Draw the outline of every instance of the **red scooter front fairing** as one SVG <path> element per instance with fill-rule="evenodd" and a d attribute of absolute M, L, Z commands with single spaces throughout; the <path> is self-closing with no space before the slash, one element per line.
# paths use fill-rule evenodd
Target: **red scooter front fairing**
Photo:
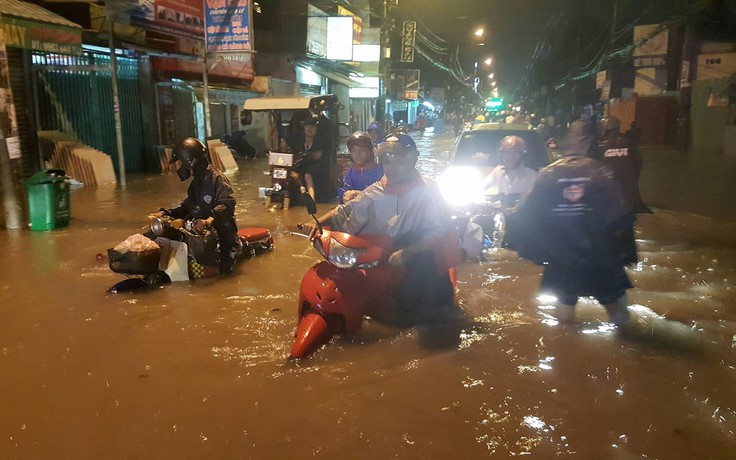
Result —
<path fill-rule="evenodd" d="M 390 321 L 395 308 L 393 293 L 403 278 L 403 269 L 389 266 L 385 259 L 390 252 L 389 240 L 384 237 L 357 237 L 342 233 L 325 231 L 314 240 L 315 249 L 327 259 L 311 267 L 304 276 L 300 287 L 298 316 L 299 320 L 295 341 L 290 356 L 294 358 L 304 357 L 324 344 L 335 334 L 353 333 L 360 329 L 363 317 L 368 315 L 382 321 Z M 334 255 L 339 251 L 343 254 L 355 255 L 354 260 L 349 257 L 340 259 Z"/>

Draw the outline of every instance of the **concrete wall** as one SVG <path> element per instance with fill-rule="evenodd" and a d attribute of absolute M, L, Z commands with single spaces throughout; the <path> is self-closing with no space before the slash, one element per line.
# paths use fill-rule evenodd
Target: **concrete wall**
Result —
<path fill-rule="evenodd" d="M 717 95 L 726 87 L 728 79 L 697 81 L 692 83 L 691 110 L 691 149 L 697 151 L 718 152 L 722 151 L 725 139 L 725 129 L 728 119 L 728 107 L 708 107 L 708 103 L 711 93 Z"/>

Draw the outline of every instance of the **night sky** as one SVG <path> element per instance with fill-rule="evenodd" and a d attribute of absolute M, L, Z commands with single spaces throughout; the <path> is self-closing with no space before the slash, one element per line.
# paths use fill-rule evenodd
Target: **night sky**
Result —
<path fill-rule="evenodd" d="M 470 72 L 474 61 L 491 54 L 495 61 L 493 71 L 499 80 L 503 90 L 512 91 L 521 78 L 538 42 L 543 38 L 545 26 L 556 15 L 564 22 L 573 23 L 583 15 L 587 24 L 605 33 L 611 29 L 614 0 L 455 0 L 450 2 L 442 0 L 401 0 L 401 14 L 409 16 L 416 14 L 422 22 L 436 34 L 468 45 L 462 47 L 461 59 L 466 72 Z M 617 23 L 620 29 L 633 23 L 648 24 L 659 22 L 669 17 L 673 10 L 672 4 L 679 0 L 620 0 L 621 8 Z M 735 0 L 715 0 L 716 8 L 710 18 L 706 18 L 703 29 L 712 31 L 717 35 L 718 31 L 733 30 Z M 472 33 L 476 26 L 481 24 L 486 27 L 487 36 L 483 47 L 469 45 L 475 41 Z M 424 72 L 428 78 L 439 76 L 442 72 Z M 723 14 L 727 9 L 732 15 Z M 420 57 L 418 62 L 427 63 Z"/>

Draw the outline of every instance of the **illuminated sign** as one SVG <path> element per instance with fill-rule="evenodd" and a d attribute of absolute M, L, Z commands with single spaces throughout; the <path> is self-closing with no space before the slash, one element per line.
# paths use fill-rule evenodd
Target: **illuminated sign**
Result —
<path fill-rule="evenodd" d="M 400 62 L 413 62 L 414 58 L 415 38 L 417 21 L 403 21 L 403 28 L 401 38 L 401 45 Z"/>
<path fill-rule="evenodd" d="M 486 108 L 492 110 L 501 110 L 504 106 L 504 102 L 502 98 L 491 98 L 486 100 Z"/>
<path fill-rule="evenodd" d="M 353 61 L 358 62 L 379 62 L 380 58 L 380 45 L 353 45 Z"/>
<path fill-rule="evenodd" d="M 354 19 L 353 24 L 353 44 L 358 44 L 362 43 L 362 18 L 343 7 L 338 5 L 338 15 L 343 16 L 349 16 Z"/>
<path fill-rule="evenodd" d="M 353 59 L 353 45 L 352 41 L 353 35 L 353 17 L 327 17 L 327 46 L 326 59 L 339 60 L 349 61 Z"/>

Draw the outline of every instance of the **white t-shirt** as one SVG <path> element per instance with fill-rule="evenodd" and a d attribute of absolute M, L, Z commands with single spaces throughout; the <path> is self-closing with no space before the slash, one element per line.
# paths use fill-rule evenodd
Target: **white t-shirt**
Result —
<path fill-rule="evenodd" d="M 485 195 L 520 194 L 525 194 L 531 191 L 537 176 L 537 172 L 530 168 L 522 166 L 514 170 L 509 171 L 502 165 L 497 165 L 486 178 Z"/>

